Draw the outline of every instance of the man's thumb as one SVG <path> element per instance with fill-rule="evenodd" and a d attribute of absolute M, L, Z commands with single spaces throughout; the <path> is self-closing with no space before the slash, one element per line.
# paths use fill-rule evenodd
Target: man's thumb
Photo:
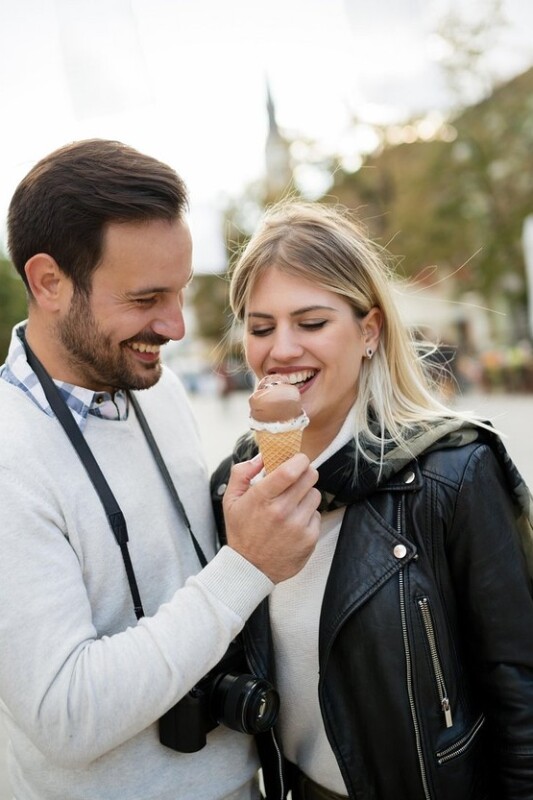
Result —
<path fill-rule="evenodd" d="M 241 496 L 249 487 L 251 482 L 261 471 L 263 467 L 263 460 L 261 454 L 257 454 L 255 457 L 248 461 L 236 464 L 232 467 L 230 479 L 225 495 L 228 499 L 233 496 Z"/>

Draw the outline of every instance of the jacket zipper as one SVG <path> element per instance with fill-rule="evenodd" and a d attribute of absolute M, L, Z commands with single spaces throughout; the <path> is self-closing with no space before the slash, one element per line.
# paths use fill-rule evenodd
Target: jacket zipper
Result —
<path fill-rule="evenodd" d="M 425 800 L 431 800 L 431 796 L 427 779 L 427 774 L 423 754 L 420 731 L 420 725 L 418 720 L 414 698 L 412 667 L 412 658 L 408 635 L 405 601 L 404 568 L 399 570 L 399 594 L 402 632 L 404 646 L 407 681 L 407 690 L 411 715 L 413 723 L 417 753 L 422 784 Z M 397 513 L 397 532 L 401 535 L 401 522 L 402 502 L 400 498 Z"/>
<path fill-rule="evenodd" d="M 414 698 L 412 671 L 412 660 L 410 647 L 408 639 L 405 605 L 405 592 L 403 567 L 399 573 L 400 607 L 402 630 L 404 645 L 406 667 L 407 679 L 407 689 L 410 708 L 414 728 L 416 747 L 425 800 L 431 800 L 423 754 L 420 732 L 420 727 L 417 716 Z"/>
<path fill-rule="evenodd" d="M 462 754 L 469 746 L 480 730 L 483 726 L 485 721 L 484 715 L 481 715 L 476 722 L 471 731 L 460 740 L 453 745 L 440 752 L 437 753 L 437 759 L 439 766 Z"/>
<path fill-rule="evenodd" d="M 430 651 L 431 659 L 442 711 L 444 715 L 445 724 L 447 728 L 452 728 L 453 722 L 451 708 L 437 647 L 434 627 L 428 598 L 424 597 L 418 602 Z"/>

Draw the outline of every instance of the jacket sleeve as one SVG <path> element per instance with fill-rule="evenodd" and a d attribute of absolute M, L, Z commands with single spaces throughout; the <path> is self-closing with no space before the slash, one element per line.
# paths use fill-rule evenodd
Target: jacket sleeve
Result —
<path fill-rule="evenodd" d="M 220 546 L 227 543 L 226 531 L 222 503 L 225 490 L 230 477 L 230 473 L 233 462 L 232 455 L 225 458 L 211 476 L 210 483 L 210 488 L 213 512 Z"/>
<path fill-rule="evenodd" d="M 532 797 L 533 777 L 533 599 L 531 582 L 527 570 L 516 521 L 516 511 L 498 461 L 490 447 L 483 445 L 473 450 L 461 480 L 452 523 L 447 536 L 448 558 L 454 581 L 459 610 L 474 674 L 479 677 L 479 685 L 493 757 L 501 783 L 497 795 L 503 800 L 524 800 Z"/>

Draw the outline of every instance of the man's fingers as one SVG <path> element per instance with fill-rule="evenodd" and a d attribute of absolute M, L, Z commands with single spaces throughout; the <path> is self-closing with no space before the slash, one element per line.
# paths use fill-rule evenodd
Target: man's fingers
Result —
<path fill-rule="evenodd" d="M 228 496 L 240 496 L 249 488 L 251 480 L 259 474 L 263 467 L 263 459 L 259 453 L 252 459 L 248 461 L 236 464 L 232 467 L 230 479 L 227 492 Z"/>
<path fill-rule="evenodd" d="M 289 459 L 268 475 L 257 485 L 257 490 L 265 500 L 274 500 L 285 492 L 291 487 L 296 486 L 301 478 L 305 476 L 302 492 L 302 496 L 316 481 L 319 473 L 315 470 L 309 470 L 309 459 L 304 454 L 299 453 Z M 230 502 L 232 497 L 239 497 L 249 488 L 251 480 L 260 473 L 263 466 L 262 456 L 258 455 L 251 460 L 237 464 L 232 467 L 230 478 L 226 492 L 226 502 Z M 296 502 L 299 500 L 295 497 Z"/>
<path fill-rule="evenodd" d="M 308 514 L 311 520 L 314 518 L 315 512 L 318 516 L 319 521 L 321 517 L 318 510 L 321 500 L 321 494 L 318 489 L 312 488 L 304 497 L 300 503 L 300 507 L 302 511 L 302 514 Z"/>
<path fill-rule="evenodd" d="M 318 478 L 318 471 L 310 465 L 309 459 L 304 454 L 299 453 L 289 459 L 266 476 L 258 485 L 263 495 L 266 499 L 274 500 L 281 495 L 290 491 L 296 488 L 296 494 L 305 494 L 316 482 Z"/>
<path fill-rule="evenodd" d="M 275 583 L 290 577 L 300 570 L 314 549 L 320 531 L 320 516 L 317 510 L 320 502 L 320 493 L 314 486 L 318 476 L 317 470 L 311 466 L 308 457 L 299 453 L 259 481 L 250 485 L 251 480 L 259 471 L 261 463 L 246 462 L 233 467 L 223 501 L 228 544 L 266 574 Z"/>

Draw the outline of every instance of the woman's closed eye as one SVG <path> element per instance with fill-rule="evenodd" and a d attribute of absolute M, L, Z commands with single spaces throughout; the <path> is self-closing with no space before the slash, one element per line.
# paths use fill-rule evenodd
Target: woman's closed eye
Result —
<path fill-rule="evenodd" d="M 322 329 L 327 324 L 328 320 L 307 320 L 298 322 L 298 327 L 303 330 L 308 331 L 313 331 Z M 267 336 L 275 330 L 275 325 L 270 325 L 266 326 L 255 326 L 248 331 L 249 335 L 256 336 Z"/>
<path fill-rule="evenodd" d="M 274 330 L 274 326 L 270 325 L 266 327 L 260 326 L 262 327 L 253 327 L 248 330 L 248 334 L 254 336 L 264 336 L 270 334 Z"/>
<path fill-rule="evenodd" d="M 318 330 L 322 328 L 327 324 L 328 320 L 322 320 L 309 320 L 303 321 L 299 323 L 300 327 L 306 330 Z"/>

